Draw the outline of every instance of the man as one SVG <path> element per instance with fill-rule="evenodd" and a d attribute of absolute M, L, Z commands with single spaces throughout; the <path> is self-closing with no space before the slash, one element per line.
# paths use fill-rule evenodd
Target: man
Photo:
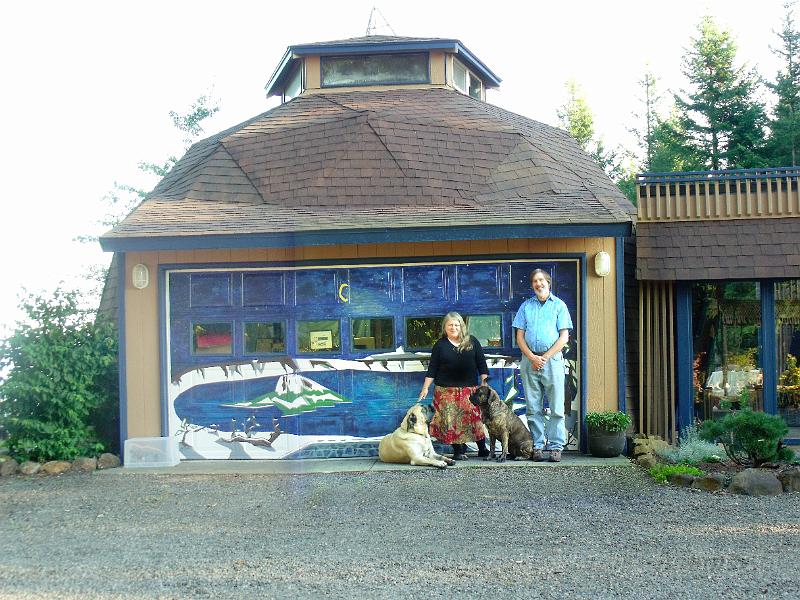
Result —
<path fill-rule="evenodd" d="M 522 353 L 521 376 L 527 405 L 526 413 L 534 448 L 532 460 L 544 461 L 544 450 L 549 451 L 549 461 L 559 463 L 566 440 L 566 430 L 564 420 L 565 363 L 561 351 L 568 341 L 573 324 L 566 304 L 550 292 L 551 280 L 549 273 L 537 268 L 531 274 L 531 287 L 536 295 L 522 304 L 512 323 L 516 331 L 517 344 Z M 545 432 L 544 396 L 549 400 L 550 415 Z"/>

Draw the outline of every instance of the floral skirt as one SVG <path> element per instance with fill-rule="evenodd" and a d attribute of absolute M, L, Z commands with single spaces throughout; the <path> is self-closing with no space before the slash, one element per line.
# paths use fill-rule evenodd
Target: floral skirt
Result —
<path fill-rule="evenodd" d="M 472 404 L 469 399 L 476 387 L 453 388 L 436 386 L 434 392 L 433 406 L 435 413 L 429 428 L 430 435 L 445 444 L 461 444 L 480 440 L 485 438 L 485 431 L 480 415 L 480 409 Z"/>

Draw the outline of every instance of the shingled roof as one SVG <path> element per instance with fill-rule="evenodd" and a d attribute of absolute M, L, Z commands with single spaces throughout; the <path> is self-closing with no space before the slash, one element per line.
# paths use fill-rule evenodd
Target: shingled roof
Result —
<path fill-rule="evenodd" d="M 675 281 L 776 278 L 796 277 L 800 269 L 800 217 L 781 218 L 639 223 L 637 227 L 637 279 Z"/>
<path fill-rule="evenodd" d="M 631 223 L 636 210 L 568 133 L 444 88 L 307 94 L 194 145 L 138 207 L 127 218 L 100 239 L 104 244 L 123 239 L 391 229 L 469 225 L 548 224 L 554 225 Z"/>

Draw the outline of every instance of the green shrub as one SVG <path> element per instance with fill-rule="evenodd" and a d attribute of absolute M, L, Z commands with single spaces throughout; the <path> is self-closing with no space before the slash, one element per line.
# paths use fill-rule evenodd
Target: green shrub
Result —
<path fill-rule="evenodd" d="M 600 429 L 611 433 L 625 431 L 630 427 L 632 421 L 629 415 L 623 412 L 613 411 L 607 411 L 603 412 L 587 412 L 586 417 L 586 423 L 588 428 L 593 429 Z"/>
<path fill-rule="evenodd" d="M 705 473 L 698 468 L 686 465 L 677 465 L 657 464 L 650 469 L 649 472 L 650 476 L 658 483 L 665 483 L 668 477 L 673 474 L 684 473 L 699 476 L 703 476 Z"/>
<path fill-rule="evenodd" d="M 117 339 L 113 328 L 107 324 L 94 324 L 93 313 L 80 307 L 80 296 L 75 292 L 57 289 L 50 298 L 30 296 L 21 302 L 21 307 L 27 317 L 26 321 L 18 323 L 14 333 L 0 343 L 0 369 L 7 369 L 7 376 L 0 383 L 0 419 L 7 434 L 6 446 L 13 457 L 19 460 L 73 459 L 81 455 L 92 455 L 114 445 L 114 438 L 118 438 Z M 107 430 L 103 442 L 98 437 L 92 422 L 101 423 Z"/>
<path fill-rule="evenodd" d="M 696 425 L 690 425 L 682 430 L 677 448 L 670 446 L 656 450 L 656 454 L 671 463 L 676 464 L 683 464 L 694 465 L 704 462 L 720 462 L 722 457 L 723 450 L 717 444 L 709 442 L 701 438 Z"/>
<path fill-rule="evenodd" d="M 794 457 L 794 453 L 789 449 L 782 446 L 782 441 L 788 432 L 788 427 L 782 417 L 745 409 L 730 414 L 719 420 L 706 420 L 700 430 L 701 439 L 711 442 L 718 442 L 722 444 L 727 455 L 737 464 L 750 464 L 757 467 L 767 462 L 788 461 Z"/>

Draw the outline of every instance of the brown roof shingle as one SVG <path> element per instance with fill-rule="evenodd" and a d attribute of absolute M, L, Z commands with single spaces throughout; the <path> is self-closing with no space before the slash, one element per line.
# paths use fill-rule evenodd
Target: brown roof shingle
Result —
<path fill-rule="evenodd" d="M 686 280 L 775 278 L 800 277 L 800 217 L 742 220 L 639 223 L 636 230 L 637 250 L 637 280 Z"/>
<path fill-rule="evenodd" d="M 194 145 L 135 211 L 101 239 L 313 231 L 523 223 L 566 224 L 631 223 L 635 210 L 595 162 L 565 132 L 446 89 L 427 89 L 304 95 L 244 123 Z"/>

